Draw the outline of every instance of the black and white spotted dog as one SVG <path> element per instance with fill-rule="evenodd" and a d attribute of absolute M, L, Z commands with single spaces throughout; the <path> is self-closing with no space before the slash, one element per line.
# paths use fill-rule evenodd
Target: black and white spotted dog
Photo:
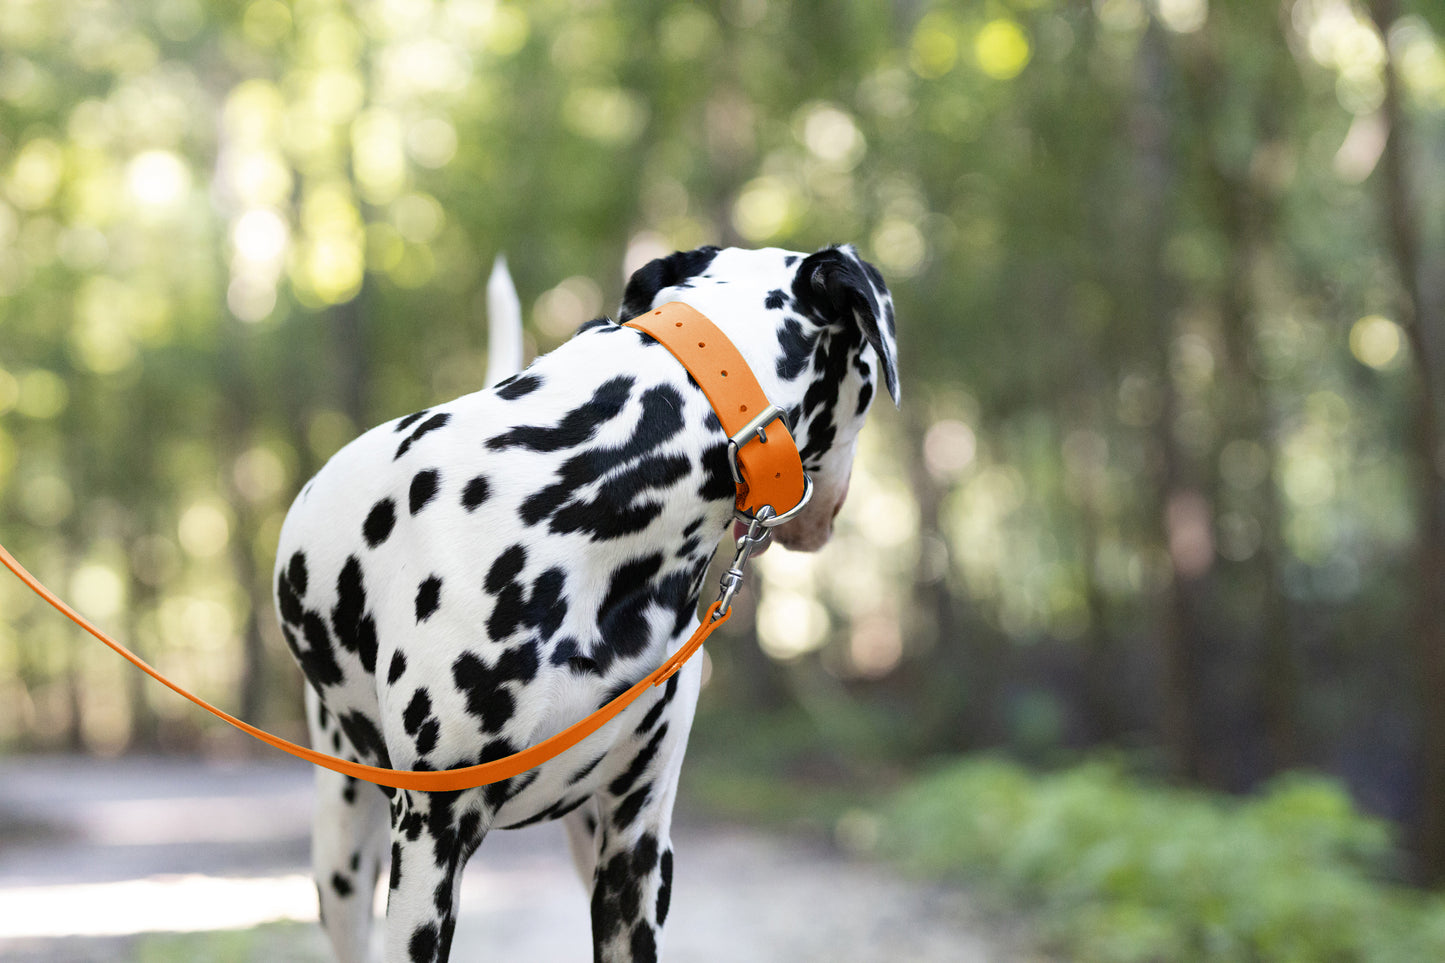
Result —
<path fill-rule="evenodd" d="M 304 488 L 284 522 L 275 574 L 278 610 L 286 639 L 308 680 L 307 713 L 315 746 L 360 762 L 426 771 L 479 764 L 526 748 L 582 718 L 655 668 L 690 635 L 709 558 L 732 519 L 734 495 L 723 432 L 703 393 L 669 351 L 641 332 L 603 318 L 585 324 L 572 339 L 499 385 L 379 426 L 343 448 Z M 699 689 L 702 661 L 695 659 L 584 742 L 532 772 L 471 791 L 429 793 L 383 789 L 320 769 L 312 854 L 325 928 L 341 961 L 366 959 L 377 875 L 390 858 L 386 960 L 442 962 L 448 957 L 464 863 L 489 831 L 564 817 L 579 869 L 590 885 L 595 960 L 653 961 L 658 957 L 674 868 L 669 829 L 679 771 Z M 784 547 L 814 551 L 826 543 L 848 487 L 855 442 L 880 378 L 896 403 L 898 387 L 892 300 L 878 272 L 846 245 L 807 255 L 785 251 L 704 248 L 652 261 L 629 280 L 622 305 L 622 321 L 673 299 L 687 302 L 715 322 L 742 352 L 770 400 L 786 409 L 816 493 L 806 510 L 774 533 Z"/>

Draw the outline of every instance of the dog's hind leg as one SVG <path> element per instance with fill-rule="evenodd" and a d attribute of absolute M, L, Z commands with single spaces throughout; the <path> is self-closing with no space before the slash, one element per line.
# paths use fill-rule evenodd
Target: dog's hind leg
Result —
<path fill-rule="evenodd" d="M 376 786 L 321 768 L 316 769 L 312 859 L 322 922 L 339 963 L 364 963 L 368 960 L 376 881 L 386 858 L 387 828 L 387 802 L 381 790 Z M 307 707 L 314 745 L 355 758 L 334 717 L 324 712 L 308 686 Z"/>

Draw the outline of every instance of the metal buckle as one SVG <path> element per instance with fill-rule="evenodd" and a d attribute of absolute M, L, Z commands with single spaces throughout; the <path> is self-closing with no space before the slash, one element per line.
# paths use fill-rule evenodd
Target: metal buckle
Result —
<path fill-rule="evenodd" d="M 776 404 L 770 404 L 766 409 L 730 438 L 728 444 L 728 455 L 729 467 L 735 484 L 743 484 L 737 461 L 738 450 L 744 445 L 752 441 L 755 437 L 766 443 L 765 428 L 774 421 L 781 419 L 785 427 L 791 432 L 792 427 L 788 420 L 786 411 Z"/>
<path fill-rule="evenodd" d="M 766 444 L 766 427 L 780 419 L 790 433 L 792 428 L 785 409 L 775 404 L 771 404 L 729 439 L 727 449 L 729 468 L 735 484 L 743 483 L 737 459 L 739 450 L 755 438 Z M 760 519 L 760 524 L 769 529 L 792 519 L 807 505 L 813 495 L 813 483 L 805 471 L 803 494 L 796 505 L 780 514 L 771 506 L 764 506 L 759 509 L 756 516 L 740 511 L 734 512 L 737 518 L 751 525 Z"/>

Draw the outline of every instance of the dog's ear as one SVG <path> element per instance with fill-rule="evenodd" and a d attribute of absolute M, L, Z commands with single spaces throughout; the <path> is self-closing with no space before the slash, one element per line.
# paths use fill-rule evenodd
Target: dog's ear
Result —
<path fill-rule="evenodd" d="M 805 258 L 799 266 L 793 284 L 794 296 L 798 303 L 825 324 L 839 325 L 856 324 L 864 339 L 876 350 L 887 389 L 896 406 L 900 400 L 895 321 L 892 298 L 878 270 L 858 255 L 850 244 L 823 249 Z"/>
<path fill-rule="evenodd" d="M 626 286 L 620 309 L 620 321 L 625 322 L 651 309 L 659 291 L 676 286 L 706 270 L 720 249 L 713 246 L 706 246 L 690 251 L 679 251 L 662 258 L 655 259 L 633 273 Z"/>

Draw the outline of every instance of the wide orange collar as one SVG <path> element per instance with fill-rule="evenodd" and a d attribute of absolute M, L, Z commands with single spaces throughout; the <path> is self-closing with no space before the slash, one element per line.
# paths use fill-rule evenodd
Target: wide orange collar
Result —
<path fill-rule="evenodd" d="M 736 510 L 744 516 L 753 517 L 766 505 L 775 513 L 770 525 L 784 521 L 806 504 L 812 490 L 783 409 L 771 403 L 738 349 L 708 317 L 682 302 L 670 302 L 625 323 L 655 338 L 675 356 L 700 386 L 717 415 L 725 433 L 729 435 L 729 462 L 737 488 Z"/>

